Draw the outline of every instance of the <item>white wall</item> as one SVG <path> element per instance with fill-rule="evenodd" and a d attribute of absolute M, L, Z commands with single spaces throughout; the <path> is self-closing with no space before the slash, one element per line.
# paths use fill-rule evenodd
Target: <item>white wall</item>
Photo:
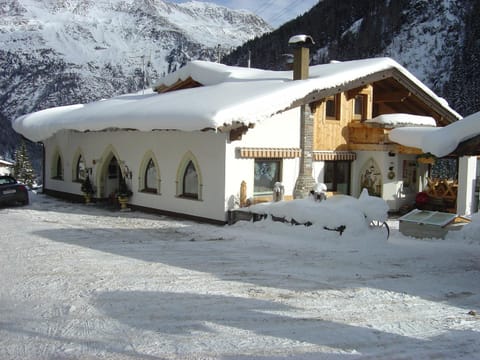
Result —
<path fill-rule="evenodd" d="M 129 168 L 133 175 L 131 180 L 127 180 L 133 193 L 130 200 L 131 204 L 207 218 L 216 220 L 225 221 L 224 184 L 225 180 L 225 145 L 227 135 L 208 132 L 155 131 L 151 132 L 127 131 L 79 133 L 63 131 L 45 142 L 46 160 L 45 188 L 75 194 L 81 194 L 80 184 L 72 181 L 75 154 L 80 148 L 85 158 L 87 167 L 93 167 L 92 177 L 96 187 L 100 186 L 98 174 L 105 161 L 101 156 L 107 156 L 106 149 L 110 147 L 116 151 L 117 159 Z M 178 168 L 184 156 L 188 151 L 192 151 L 198 162 L 203 184 L 201 200 L 193 200 L 176 197 L 176 177 Z M 139 193 L 139 174 L 141 161 L 148 151 L 152 151 L 158 162 L 161 179 L 161 194 Z M 58 146 L 64 162 L 64 180 L 51 179 L 51 162 Z"/>
<path fill-rule="evenodd" d="M 360 173 L 365 163 L 370 159 L 374 159 L 380 169 L 382 177 L 382 197 L 388 204 L 390 211 L 398 211 L 403 204 L 414 204 L 416 194 L 421 188 L 422 173 L 424 175 L 425 167 L 417 167 L 417 180 L 416 184 L 408 189 L 403 187 L 403 160 L 415 160 L 415 155 L 401 155 L 396 153 L 392 157 L 388 152 L 372 151 L 357 151 L 357 160 L 352 163 L 352 196 L 359 196 L 362 189 L 360 187 Z M 395 177 L 389 180 L 388 173 L 391 171 L 395 172 Z"/>
<path fill-rule="evenodd" d="M 460 215 L 470 215 L 474 211 L 475 203 L 475 186 L 477 170 L 477 160 L 476 156 L 465 156 L 459 158 L 458 184 L 457 201 L 457 213 Z"/>
<path fill-rule="evenodd" d="M 254 159 L 242 159 L 237 157 L 236 149 L 240 147 L 275 148 L 300 148 L 300 109 L 296 108 L 262 121 L 244 135 L 241 140 L 232 142 L 227 145 L 226 154 L 226 197 L 227 207 L 230 197 L 239 197 L 241 181 L 247 182 L 247 197 L 253 197 L 254 181 Z M 299 158 L 293 159 L 284 159 L 282 170 L 282 182 L 285 188 L 285 194 L 292 194 L 299 169 Z"/>
<path fill-rule="evenodd" d="M 81 195 L 80 183 L 72 181 L 76 155 L 80 149 L 84 157 L 87 168 L 92 168 L 91 178 L 104 198 L 102 185 L 103 181 L 100 177 L 101 170 L 107 161 L 107 157 L 111 149 L 122 166 L 126 165 L 133 174 L 132 179 L 126 179 L 133 193 L 130 204 L 223 221 L 227 220 L 225 212 L 229 207 L 233 197 L 239 197 L 241 181 L 246 180 L 248 196 L 253 196 L 254 166 L 254 159 L 239 159 L 235 150 L 239 147 L 276 148 L 299 148 L 300 120 L 299 109 L 294 109 L 265 120 L 246 133 L 241 140 L 229 142 L 229 134 L 208 132 L 152 131 L 154 132 L 120 131 L 82 133 L 63 131 L 45 141 L 46 164 L 45 169 L 45 188 L 63 192 Z M 176 197 L 176 179 L 178 168 L 184 156 L 189 151 L 193 153 L 198 162 L 202 178 L 202 197 L 200 201 Z M 152 152 L 157 159 L 161 180 L 160 194 L 154 194 L 139 192 L 139 175 L 141 163 L 147 152 Z M 298 158 L 283 160 L 282 176 L 286 194 L 292 194 L 295 181 L 298 175 Z M 52 180 L 51 165 L 58 148 L 64 162 L 64 180 Z"/>

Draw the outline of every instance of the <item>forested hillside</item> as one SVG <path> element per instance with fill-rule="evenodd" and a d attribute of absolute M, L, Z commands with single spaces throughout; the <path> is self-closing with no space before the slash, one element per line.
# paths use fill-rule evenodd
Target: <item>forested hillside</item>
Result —
<path fill-rule="evenodd" d="M 323 0 L 302 16 L 295 19 L 273 32 L 247 42 L 224 58 L 224 62 L 231 65 L 245 66 L 251 56 L 251 66 L 268 69 L 282 69 L 285 65 L 285 54 L 291 52 L 288 46 L 290 36 L 298 34 L 307 34 L 312 35 L 316 43 L 312 51 L 312 64 L 326 63 L 332 60 L 342 61 L 356 59 L 385 56 L 391 57 L 404 66 L 437 93 L 447 99 L 452 106 L 464 116 L 480 110 L 480 11 L 480 2 L 476 0 L 427 1 L 423 0 L 375 0 L 369 1 L 347 0 Z"/>

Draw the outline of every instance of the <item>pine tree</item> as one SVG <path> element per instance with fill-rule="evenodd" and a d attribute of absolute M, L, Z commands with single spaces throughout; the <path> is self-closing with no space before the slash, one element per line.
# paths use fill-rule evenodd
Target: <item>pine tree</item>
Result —
<path fill-rule="evenodd" d="M 34 170 L 29 158 L 25 142 L 23 140 L 19 147 L 15 151 L 14 175 L 18 181 L 23 183 L 30 187 L 33 185 L 35 178 Z"/>

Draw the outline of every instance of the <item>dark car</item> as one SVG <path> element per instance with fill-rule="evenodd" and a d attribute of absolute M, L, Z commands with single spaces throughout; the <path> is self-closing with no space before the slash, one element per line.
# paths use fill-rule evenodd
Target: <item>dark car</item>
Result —
<path fill-rule="evenodd" d="M 29 198 L 28 189 L 24 184 L 18 183 L 16 179 L 11 176 L 7 175 L 2 175 L 0 178 L 0 204 L 13 204 L 20 203 L 26 206 L 29 202 Z"/>

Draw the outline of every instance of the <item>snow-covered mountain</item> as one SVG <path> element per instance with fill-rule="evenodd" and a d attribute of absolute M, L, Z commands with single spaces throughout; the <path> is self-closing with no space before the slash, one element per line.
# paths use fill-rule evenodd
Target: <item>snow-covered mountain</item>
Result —
<path fill-rule="evenodd" d="M 48 107 L 88 101 L 142 89 L 163 74 L 174 70 L 191 59 L 205 59 L 215 61 L 225 54 L 246 41 L 271 30 L 270 26 L 260 18 L 248 12 L 231 10 L 214 4 L 194 1 L 180 4 L 176 4 L 161 0 L 0 0 L 0 143 L 5 147 L 0 150 L 0 155 L 10 152 L 18 139 L 11 132 L 9 120 L 22 114 Z"/>

